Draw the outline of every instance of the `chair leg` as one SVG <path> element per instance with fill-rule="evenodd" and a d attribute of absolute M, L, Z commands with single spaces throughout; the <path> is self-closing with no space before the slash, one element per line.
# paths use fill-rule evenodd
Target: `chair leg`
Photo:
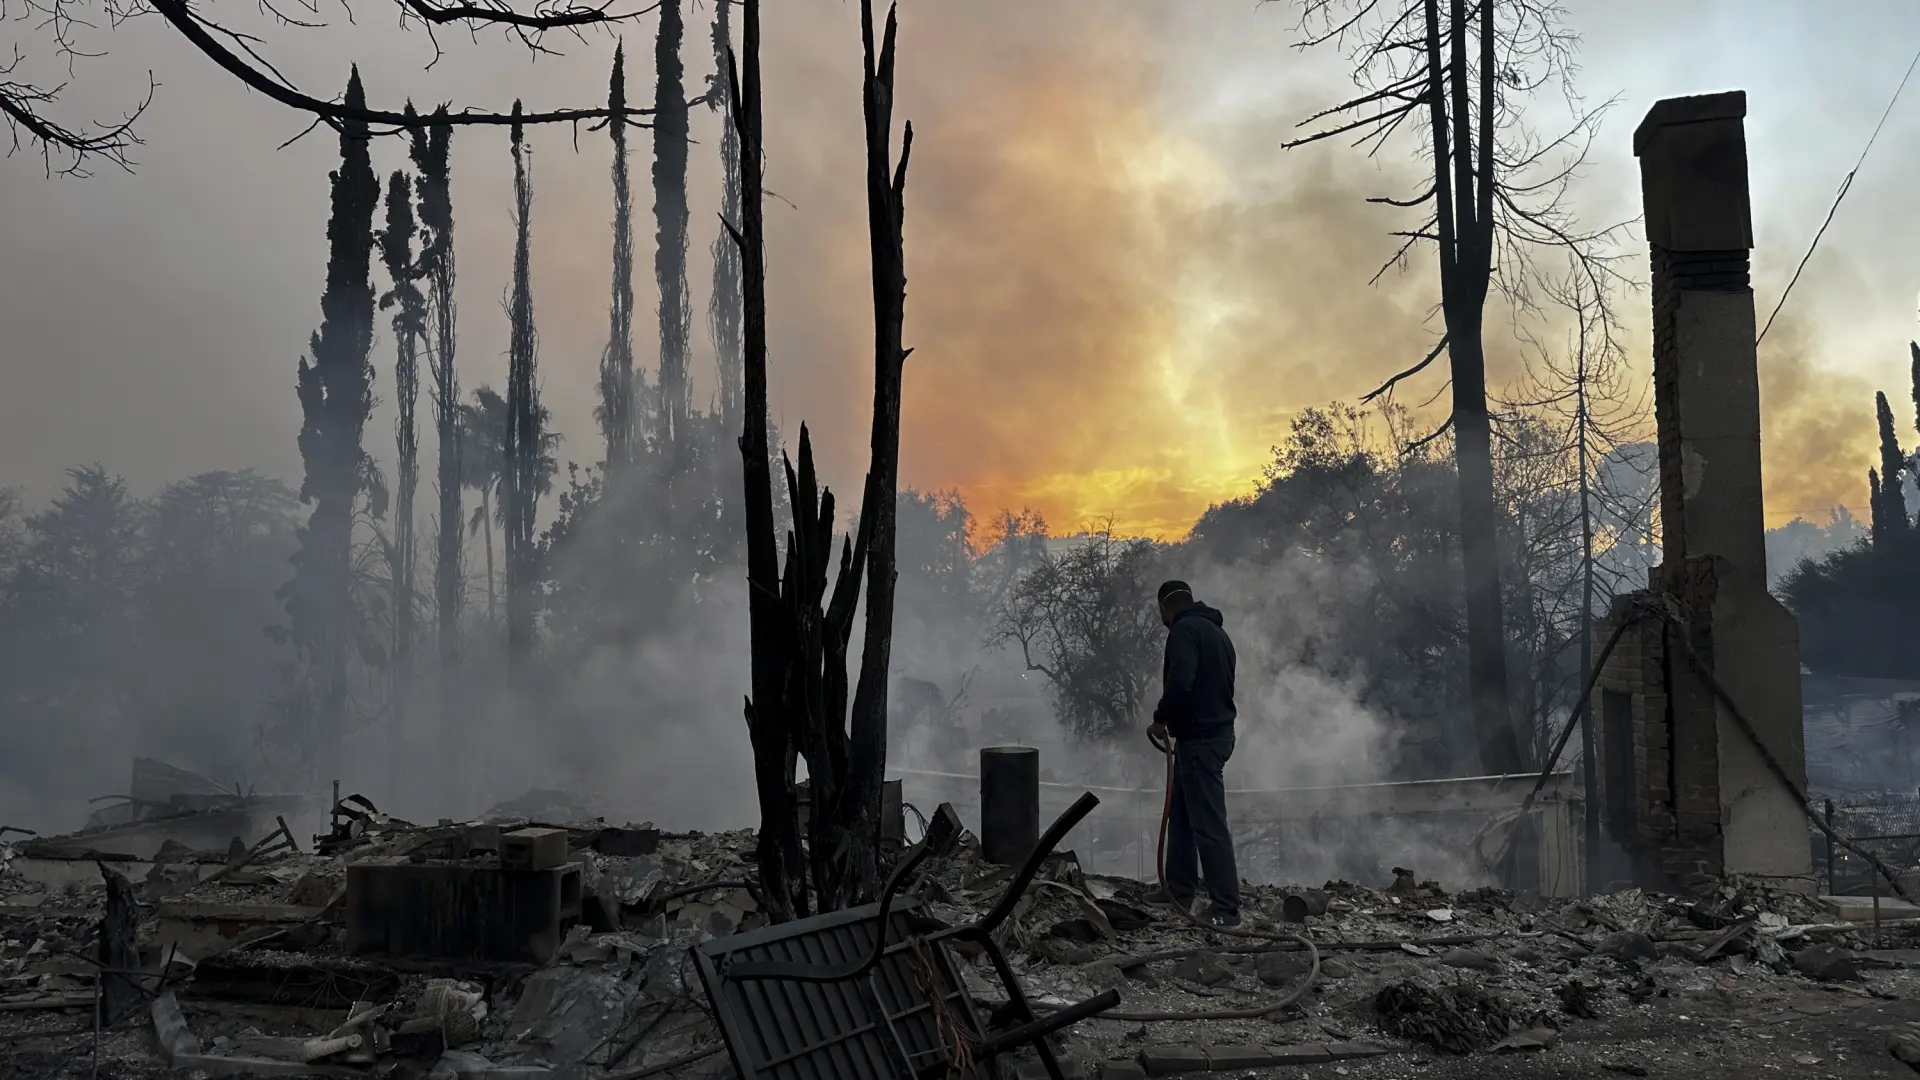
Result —
<path fill-rule="evenodd" d="M 1018 1019 L 1025 1023 L 1033 1023 L 1037 1017 L 1003 951 L 990 935 L 983 934 L 979 939 L 1006 991 Z M 1065 1080 L 1060 1064 L 1047 1039 L 1043 1036 L 1034 1040 L 1032 1044 L 1050 1080 Z"/>

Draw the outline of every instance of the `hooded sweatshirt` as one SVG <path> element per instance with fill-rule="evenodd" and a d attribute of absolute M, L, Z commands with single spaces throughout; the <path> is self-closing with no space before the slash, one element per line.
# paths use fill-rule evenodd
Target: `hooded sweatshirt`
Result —
<path fill-rule="evenodd" d="M 1223 616 L 1218 610 L 1196 601 L 1177 616 L 1168 633 L 1163 668 L 1163 694 L 1154 712 L 1154 721 L 1165 725 L 1174 738 L 1192 738 L 1232 732 L 1236 714 L 1234 691 L 1236 654 L 1232 642 L 1223 627 Z"/>

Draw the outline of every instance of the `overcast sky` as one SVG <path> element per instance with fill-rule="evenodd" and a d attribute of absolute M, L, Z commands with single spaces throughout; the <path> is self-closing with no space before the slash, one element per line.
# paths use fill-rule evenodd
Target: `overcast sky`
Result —
<path fill-rule="evenodd" d="M 907 224 L 909 281 L 904 481 L 966 492 L 976 511 L 1031 504 L 1064 529 L 1112 514 L 1123 527 L 1176 534 L 1209 502 L 1248 489 L 1299 407 L 1359 394 L 1424 351 L 1430 295 L 1418 273 L 1366 286 L 1400 222 L 1363 199 L 1403 187 L 1408 150 L 1371 162 L 1339 143 L 1283 152 L 1296 120 L 1350 92 L 1338 53 L 1300 54 L 1288 5 L 1233 0 L 908 0 L 902 13 L 899 116 L 916 124 Z M 339 150 L 325 129 L 279 150 L 307 121 L 239 86 L 153 17 L 94 34 L 60 108 L 69 121 L 118 113 L 158 79 L 135 174 L 45 179 L 34 156 L 0 161 L 0 481 L 45 497 L 68 466 L 97 460 L 145 491 L 203 469 L 254 467 L 297 483 L 295 365 L 319 319 L 328 172 Z M 1618 97 L 1575 195 L 1591 223 L 1638 214 L 1631 131 L 1653 101 L 1666 96 L 1745 88 L 1755 206 L 1757 303 L 1764 319 L 1920 43 L 1920 5 L 1890 2 L 1582 0 L 1569 16 L 1584 40 L 1578 86 L 1591 103 Z M 769 3 L 766 38 L 770 295 L 775 411 L 790 435 L 808 420 L 839 483 L 855 479 L 865 451 L 871 356 L 860 128 L 858 6 L 844 0 Z M 1920 165 L 1920 87 L 1908 87 L 1763 355 L 1769 521 L 1863 505 L 1873 443 L 1872 390 L 1886 388 L 1904 418 L 1920 276 L 1912 179 Z M 263 30 L 267 55 L 302 88 L 331 95 L 358 61 L 373 104 L 586 105 L 603 99 L 613 40 L 602 35 L 535 59 L 510 43 L 442 34 L 449 55 L 435 67 L 425 35 L 398 31 L 391 10 L 359 0 L 354 27 Z M 598 458 L 590 410 L 606 322 L 610 206 L 605 134 L 554 128 L 535 134 L 535 278 L 542 386 L 572 461 Z M 503 385 L 510 167 L 504 132 L 461 130 L 454 144 L 463 380 Z M 695 116 L 692 296 L 703 312 L 717 198 L 713 117 Z M 391 340 L 383 325 L 374 356 L 382 408 L 368 435 L 377 454 L 391 452 Z M 629 28 L 631 98 L 650 99 L 652 25 Z M 689 91 L 711 70 L 704 2 L 688 12 Z M 47 42 L 18 20 L 0 34 L 42 62 Z M 1638 349 L 1648 320 L 1642 295 L 1624 307 Z M 376 144 L 382 172 L 405 165 L 402 144 Z M 653 355 L 653 328 L 636 319 L 636 356 Z M 711 361 L 697 317 L 702 377 Z M 640 307 L 654 304 L 643 269 Z"/>

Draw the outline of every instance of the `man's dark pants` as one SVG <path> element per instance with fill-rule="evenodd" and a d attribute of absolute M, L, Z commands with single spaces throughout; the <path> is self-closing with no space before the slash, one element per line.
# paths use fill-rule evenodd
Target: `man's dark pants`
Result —
<path fill-rule="evenodd" d="M 1203 873 L 1210 894 L 1212 914 L 1227 916 L 1239 914 L 1239 882 L 1226 808 L 1223 770 L 1235 747 L 1235 738 L 1231 730 L 1217 734 L 1176 740 L 1174 774 L 1168 827 L 1166 881 L 1177 902 L 1190 906 Z"/>

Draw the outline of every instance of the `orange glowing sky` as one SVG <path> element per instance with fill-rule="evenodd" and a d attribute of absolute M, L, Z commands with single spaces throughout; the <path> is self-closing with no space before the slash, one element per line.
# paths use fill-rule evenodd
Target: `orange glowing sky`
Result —
<path fill-rule="evenodd" d="M 1412 189 L 1410 145 L 1371 160 L 1341 143 L 1283 152 L 1297 120 L 1349 93 L 1338 54 L 1299 54 L 1287 5 L 1230 0 L 918 0 L 902 10 L 898 115 L 917 131 L 907 197 L 908 363 L 903 430 L 903 482 L 962 491 L 977 515 L 1029 506 L 1065 532 L 1111 517 L 1122 530 L 1177 537 L 1209 503 L 1248 492 L 1299 408 L 1359 395 L 1424 353 L 1436 335 L 1427 259 L 1367 287 L 1406 219 L 1363 200 Z M 321 137 L 273 150 L 302 125 L 274 104 L 244 93 L 164 32 L 137 23 L 114 39 L 113 78 L 75 85 L 74 108 L 111 115 L 154 67 L 163 80 L 137 176 L 46 182 L 16 159 L 0 192 L 0 321 L 9 327 L 11 393 L 0 397 L 0 479 L 45 495 L 67 465 L 97 459 L 145 489 L 200 469 L 248 466 L 297 478 L 292 366 L 314 325 L 324 265 L 325 176 L 336 151 Z M 1638 213 L 1630 130 L 1655 98 L 1731 86 L 1750 88 L 1758 302 L 1764 318 L 1905 63 L 1920 9 L 1888 2 L 1814 15 L 1781 0 L 1686 5 L 1624 0 L 1574 11 L 1589 96 L 1622 95 L 1575 193 L 1582 216 L 1597 223 Z M 864 466 L 871 350 L 855 4 L 796 0 L 767 6 L 769 357 L 776 417 L 789 441 L 810 421 L 830 480 L 847 489 Z M 1872 389 L 1904 401 L 1920 246 L 1902 182 L 1920 162 L 1920 96 L 1897 112 L 1762 354 L 1769 523 L 1861 503 L 1873 454 Z M 609 195 L 605 136 L 554 129 L 535 133 L 535 277 L 542 387 L 571 460 L 593 461 L 596 368 L 606 333 Z M 272 53 L 301 86 L 336 86 L 355 57 L 375 98 L 559 105 L 599 99 L 612 44 L 597 39 L 534 63 L 509 43 L 460 44 L 429 74 L 427 43 L 380 28 L 339 27 Z M 464 379 L 469 386 L 503 381 L 510 169 L 504 136 L 464 132 L 455 142 Z M 717 204 L 713 116 L 700 110 L 694 128 L 692 294 L 703 311 Z M 1519 348 L 1488 322 L 1496 379 L 1512 377 Z M 689 33 L 688 84 L 706 77 L 702 4 Z M 635 352 L 651 355 L 651 285 L 643 269 Z M 1645 296 L 1623 297 L 1630 347 L 1644 353 Z M 376 167 L 404 165 L 403 147 L 381 142 Z M 1408 396 L 1415 402 L 1442 388 L 1437 367 Z M 390 397 L 388 357 L 377 351 L 377 394 Z M 1702 55 L 1696 43 L 1711 35 L 1738 44 Z M 711 361 L 696 317 L 697 367 Z M 392 431 L 384 403 L 368 433 Z M 643 97 L 648 64 L 629 61 Z"/>

